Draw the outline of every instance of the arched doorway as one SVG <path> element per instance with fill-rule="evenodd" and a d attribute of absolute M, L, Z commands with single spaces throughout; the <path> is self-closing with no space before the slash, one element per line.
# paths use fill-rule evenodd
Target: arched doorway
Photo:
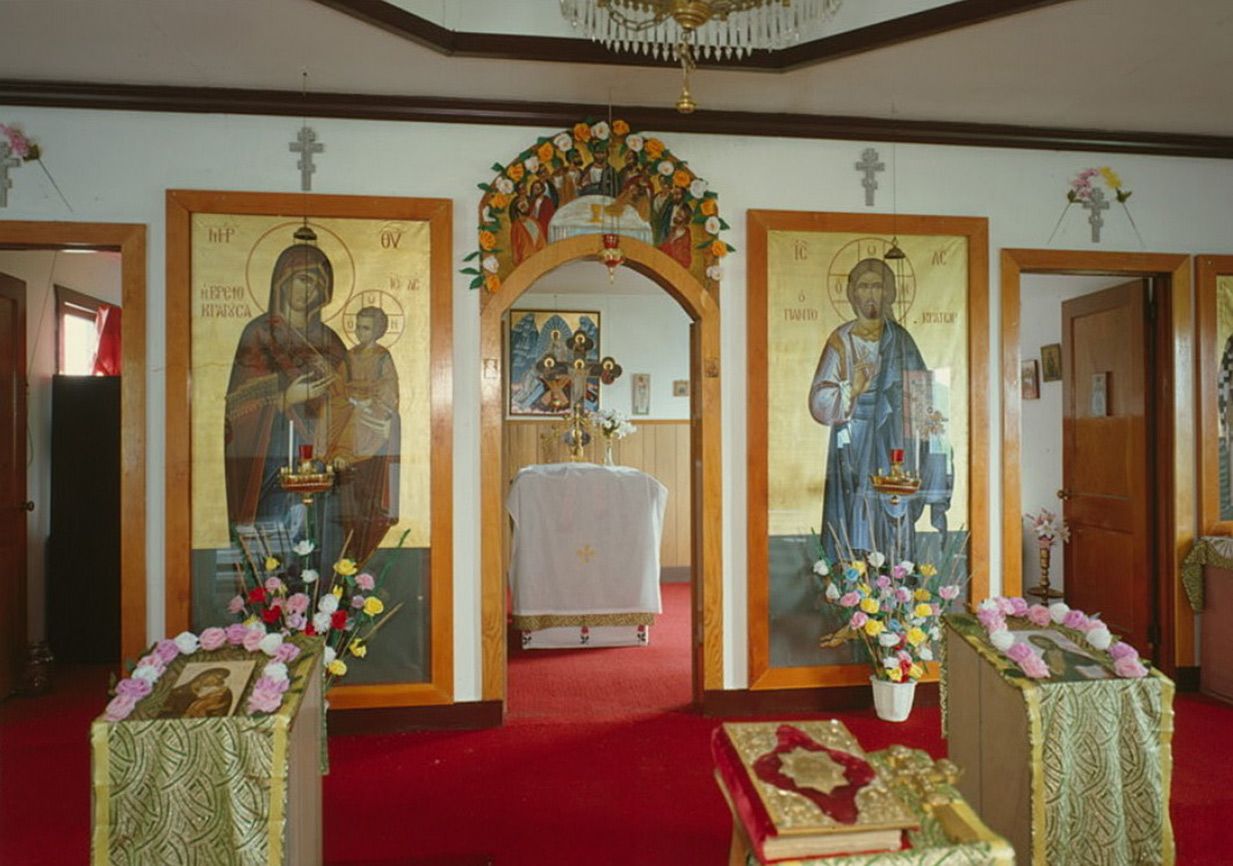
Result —
<path fill-rule="evenodd" d="M 695 703 L 700 702 L 705 691 L 723 688 L 722 620 L 720 376 L 720 324 L 718 303 L 683 266 L 660 250 L 631 238 L 620 239 L 626 265 L 652 280 L 677 302 L 690 318 L 690 363 L 692 386 L 690 400 L 690 482 L 692 506 L 691 546 L 694 566 L 692 585 L 693 647 L 693 693 Z M 503 499 L 504 363 L 502 332 L 504 317 L 516 300 L 542 276 L 568 262 L 598 257 L 602 243 L 600 235 L 580 235 L 553 243 L 523 261 L 506 278 L 496 292 L 482 296 L 480 336 L 481 358 L 481 545 L 482 699 L 506 700 L 506 614 L 504 584 L 506 568 L 501 541 L 506 515 Z"/>

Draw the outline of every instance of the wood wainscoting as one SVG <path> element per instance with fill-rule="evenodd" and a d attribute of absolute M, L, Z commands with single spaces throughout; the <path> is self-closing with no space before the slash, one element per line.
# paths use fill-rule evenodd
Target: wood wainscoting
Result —
<path fill-rule="evenodd" d="M 661 568 L 687 571 L 691 568 L 690 459 L 690 427 L 688 419 L 672 420 L 642 420 L 635 418 L 636 433 L 613 444 L 614 459 L 620 465 L 638 469 L 658 479 L 668 490 L 660 556 Z M 519 470 L 528 465 L 568 461 L 568 447 L 560 440 L 565 428 L 560 419 L 507 420 L 505 428 L 505 465 L 508 470 L 503 496 L 507 494 L 510 483 Z M 604 459 L 604 442 L 597 436 L 584 448 L 584 460 L 601 464 Z M 509 561 L 510 526 L 507 520 L 505 535 L 505 562 Z"/>

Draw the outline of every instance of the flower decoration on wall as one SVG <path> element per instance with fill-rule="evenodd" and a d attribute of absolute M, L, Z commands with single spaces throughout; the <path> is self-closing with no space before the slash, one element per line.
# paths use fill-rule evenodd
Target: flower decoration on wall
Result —
<path fill-rule="evenodd" d="M 15 125 L 0 123 L 0 207 L 7 205 L 7 190 L 11 183 L 7 176 L 8 169 L 22 163 L 37 162 L 63 202 L 69 210 L 73 210 L 42 158 L 42 149 L 21 128 Z"/>
<path fill-rule="evenodd" d="M 1109 166 L 1084 168 L 1070 180 L 1066 193 L 1066 203 L 1048 242 L 1053 240 L 1070 206 L 1076 204 L 1088 211 L 1093 244 L 1100 241 L 1100 230 L 1104 223 L 1103 212 L 1110 208 L 1109 194 L 1122 207 L 1142 246 L 1143 241 L 1127 203 L 1133 192 L 1126 188 L 1120 175 Z"/>
<path fill-rule="evenodd" d="M 729 226 L 719 215 L 717 194 L 658 138 L 632 131 L 627 121 L 581 121 L 568 130 L 540 138 L 507 163 L 494 163 L 495 178 L 478 186 L 483 192 L 479 208 L 478 249 L 464 259 L 470 263 L 462 272 L 472 276 L 471 286 L 495 293 L 515 266 L 552 242 L 582 234 L 631 237 L 657 247 L 685 267 L 709 290 L 719 286 L 722 259 L 734 249 L 719 236 Z"/>

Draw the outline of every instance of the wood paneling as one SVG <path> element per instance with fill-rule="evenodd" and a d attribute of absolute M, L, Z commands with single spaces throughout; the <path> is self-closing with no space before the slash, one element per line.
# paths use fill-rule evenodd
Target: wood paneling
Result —
<path fill-rule="evenodd" d="M 1167 673 L 1194 662 L 1194 614 L 1179 584 L 1179 566 L 1194 540 L 1198 519 L 1195 498 L 1196 413 L 1193 407 L 1195 382 L 1190 259 L 1186 255 L 1029 249 L 1004 249 L 1001 254 L 1002 520 L 1002 559 L 1003 595 L 1019 594 L 1022 585 L 1021 538 L 1022 526 L 1020 447 L 1021 396 L 1019 382 L 1020 360 L 1020 280 L 1023 273 L 1164 277 L 1156 282 L 1156 401 L 1153 416 L 1157 511 L 1155 533 L 1158 539 L 1155 569 L 1160 576 L 1155 599 L 1160 627 L 1160 656 L 1156 661 Z"/>
<path fill-rule="evenodd" d="M 121 367 L 121 511 L 121 657 L 137 659 L 146 645 L 147 606 L 146 543 L 146 226 L 137 224 L 64 222 L 12 222 L 0 222 L 0 247 L 24 249 L 62 249 L 71 248 L 119 251 L 121 255 Z"/>
<path fill-rule="evenodd" d="M 690 431 L 689 421 L 648 421 L 635 418 L 636 433 L 614 443 L 614 459 L 620 465 L 638 469 L 654 477 L 669 489 L 664 518 L 660 560 L 662 567 L 688 567 L 690 563 L 690 491 L 689 487 Z M 560 440 L 565 428 L 559 421 L 537 420 L 507 420 L 505 427 L 506 435 L 505 461 L 507 484 L 524 466 L 569 461 L 569 449 Z M 604 443 L 597 435 L 584 450 L 584 460 L 595 463 L 603 463 Z M 509 525 L 507 520 L 506 540 L 508 545 Z"/>
<path fill-rule="evenodd" d="M 1222 520 L 1220 515 L 1218 438 L 1219 430 L 1217 391 L 1220 358 L 1224 347 L 1217 344 L 1217 279 L 1222 276 L 1233 277 L 1233 256 L 1199 255 L 1195 259 L 1197 352 L 1196 402 L 1200 415 L 1198 421 L 1200 470 L 1198 478 L 1200 501 L 1200 530 L 1202 534 L 1233 535 L 1233 520 Z"/>

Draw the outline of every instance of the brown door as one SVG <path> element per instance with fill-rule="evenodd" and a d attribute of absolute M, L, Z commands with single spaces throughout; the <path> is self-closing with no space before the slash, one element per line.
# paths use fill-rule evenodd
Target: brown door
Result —
<path fill-rule="evenodd" d="M 23 654 L 26 630 L 26 560 L 27 556 L 26 485 L 26 356 L 25 283 L 0 272 L 0 424 L 0 699 L 13 692 L 17 669 Z"/>
<path fill-rule="evenodd" d="M 1149 439 L 1151 355 L 1147 320 L 1148 282 L 1138 280 L 1062 303 L 1064 389 L 1063 398 L 1063 513 L 1072 537 L 1065 547 L 1065 593 L 1067 604 L 1090 614 L 1098 612 L 1111 629 L 1148 656 L 1156 653 L 1148 638 L 1154 638 L 1151 569 L 1153 512 L 1149 498 L 1152 489 L 1148 445 Z"/>

